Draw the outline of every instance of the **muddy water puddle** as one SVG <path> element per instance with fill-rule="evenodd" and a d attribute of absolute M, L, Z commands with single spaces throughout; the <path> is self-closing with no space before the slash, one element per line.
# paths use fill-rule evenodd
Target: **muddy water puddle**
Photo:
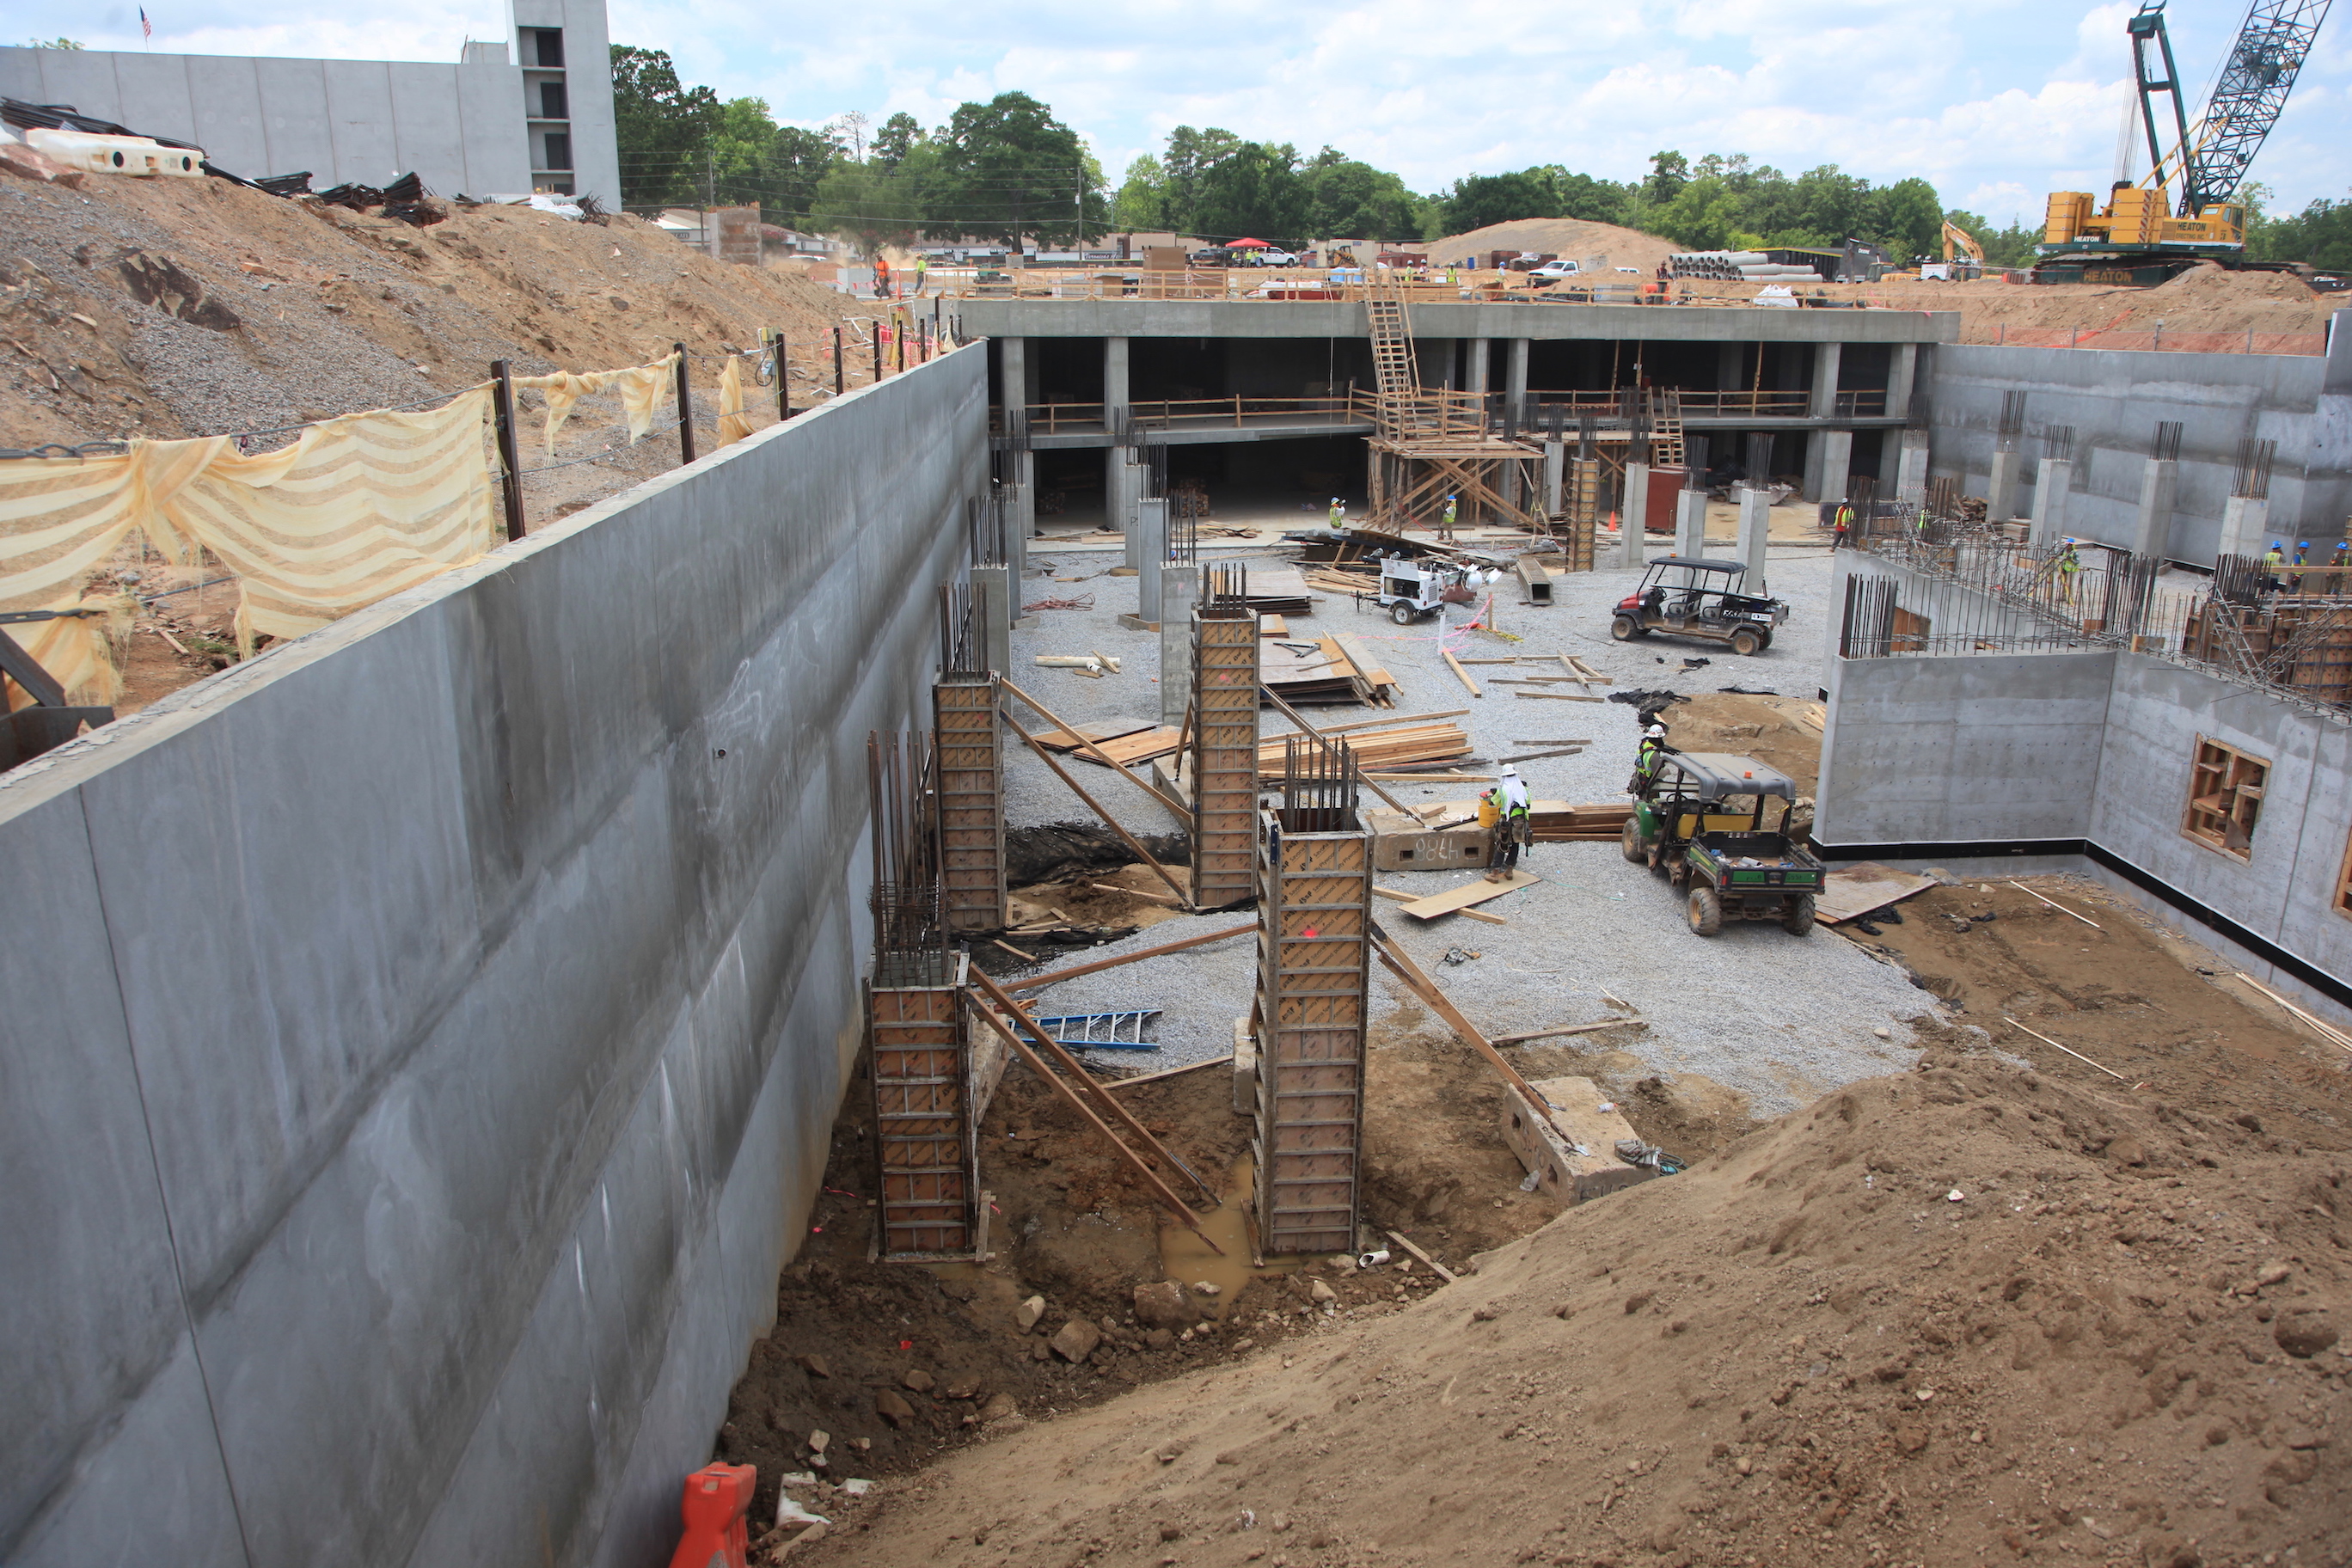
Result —
<path fill-rule="evenodd" d="M 1250 1279 L 1294 1273 L 1306 1259 L 1286 1258 L 1256 1264 L 1250 1220 L 1255 1184 L 1255 1160 L 1244 1152 L 1229 1168 L 1221 1205 L 1212 1214 L 1195 1216 L 1201 1229 L 1223 1252 L 1212 1250 L 1200 1236 L 1178 1223 L 1165 1224 L 1159 1232 L 1159 1247 L 1164 1277 L 1189 1288 L 1202 1280 L 1217 1288 L 1210 1317 L 1224 1321 Z"/>

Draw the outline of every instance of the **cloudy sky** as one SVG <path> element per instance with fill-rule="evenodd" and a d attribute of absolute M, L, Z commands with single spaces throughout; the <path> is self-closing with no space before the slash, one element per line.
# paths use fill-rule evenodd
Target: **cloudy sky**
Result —
<path fill-rule="evenodd" d="M 1982 0 L 1960 6 L 1874 0 L 1549 7 L 1501 0 L 1359 0 L 1291 7 L 1218 0 L 1134 7 L 1060 0 L 899 12 L 856 6 L 780 6 L 753 0 L 610 0 L 614 39 L 670 51 L 686 80 L 767 100 L 779 119 L 813 126 L 854 109 L 877 121 L 902 109 L 935 125 L 960 101 L 1017 88 L 1043 99 L 1087 139 L 1113 177 L 1178 124 L 1220 125 L 1253 139 L 1334 145 L 1432 191 L 1456 176 L 1553 162 L 1614 179 L 1638 176 L 1653 151 L 1744 153 L 1790 172 L 1830 162 L 1879 182 L 1922 174 L 1953 205 L 1993 217 L 2038 219 L 2048 189 L 2101 189 L 2112 170 L 2130 65 L 2124 23 L 2136 0 L 2098 5 Z M 454 60 L 463 39 L 503 37 L 505 6 L 491 0 L 345 0 L 324 17 L 313 0 L 148 0 L 157 51 Z M 2332 21 L 2254 171 L 2287 208 L 2352 191 L 2352 14 Z M 5 0 L 7 41 L 67 33 L 94 47 L 140 48 L 137 6 L 108 0 Z M 2183 73 L 2200 103 L 2242 15 L 2242 0 L 2176 0 L 2168 16 Z"/>

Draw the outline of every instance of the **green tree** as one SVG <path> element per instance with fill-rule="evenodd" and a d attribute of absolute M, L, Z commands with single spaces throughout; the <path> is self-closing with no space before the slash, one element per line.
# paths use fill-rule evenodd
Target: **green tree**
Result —
<path fill-rule="evenodd" d="M 862 163 L 846 159 L 836 162 L 817 185 L 808 221 L 813 228 L 852 237 L 868 253 L 884 245 L 903 244 L 914 238 L 923 227 L 919 197 L 898 170 L 885 167 L 878 160 Z"/>
<path fill-rule="evenodd" d="M 1054 117 L 1049 107 L 1024 92 L 1002 93 L 986 104 L 962 103 L 934 138 L 940 148 L 939 166 L 927 192 L 925 220 L 933 229 L 988 235 L 1016 246 L 1030 235 L 1047 244 L 1067 243 L 1083 228 L 1097 235 L 1108 226 L 1108 203 L 1103 182 L 1076 133 Z"/>
<path fill-rule="evenodd" d="M 1230 132 L 1213 127 L 1200 131 L 1181 125 L 1170 133 L 1162 163 L 1165 181 L 1167 226 L 1190 234 L 1199 230 L 1196 210 L 1200 184 L 1207 169 L 1242 146 L 1242 139 Z"/>
<path fill-rule="evenodd" d="M 1622 221 L 1630 194 L 1630 188 L 1587 174 L 1575 173 L 1555 166 L 1546 171 L 1552 185 L 1557 216 L 1614 224 Z"/>
<path fill-rule="evenodd" d="M 843 158 L 839 144 L 823 132 L 786 125 L 774 131 L 764 158 L 761 201 L 767 220 L 793 227 L 805 226 L 821 182 Z"/>
<path fill-rule="evenodd" d="M 709 169 L 705 154 L 715 146 L 726 112 L 715 92 L 708 87 L 683 88 L 668 53 L 614 44 L 611 47 L 615 125 L 624 205 L 656 205 L 697 200 Z"/>
<path fill-rule="evenodd" d="M 1198 178 L 1192 218 L 1193 230 L 1203 237 L 1219 240 L 1253 237 L 1286 244 L 1303 239 L 1311 226 L 1309 189 L 1299 173 L 1297 153 L 1291 145 L 1244 142 L 1204 170 Z"/>
<path fill-rule="evenodd" d="M 876 159 L 887 168 L 895 169 L 905 161 L 917 143 L 925 139 L 925 134 L 913 116 L 900 110 L 887 118 L 875 134 L 873 149 Z"/>
<path fill-rule="evenodd" d="M 1643 184 L 1643 194 L 1650 201 L 1661 204 L 1671 202 L 1691 176 L 1689 163 L 1685 155 L 1675 151 L 1662 151 L 1653 154 L 1650 160 L 1652 172 Z"/>
<path fill-rule="evenodd" d="M 1396 174 L 1349 158 L 1326 146 L 1302 173 L 1308 201 L 1307 231 L 1317 237 L 1344 237 L 1389 241 L 1421 237 L 1426 218 L 1423 205 Z"/>
<path fill-rule="evenodd" d="M 1160 230 L 1170 228 L 1166 174 L 1159 159 L 1146 153 L 1131 162 L 1111 206 L 1110 219 L 1113 228 L 1128 232 Z"/>
<path fill-rule="evenodd" d="M 1449 234 L 1458 235 L 1512 220 L 1559 217 L 1559 196 L 1547 170 L 1534 168 L 1495 175 L 1472 175 L 1457 179 L 1444 199 L 1443 220 Z"/>
<path fill-rule="evenodd" d="M 1873 237 L 1886 247 L 1891 257 L 1899 263 L 1907 263 L 1916 256 L 1925 254 L 1938 237 L 1943 216 L 1940 199 L 1933 185 L 1922 178 L 1909 177 L 1879 190 L 1875 195 L 1871 227 Z"/>
<path fill-rule="evenodd" d="M 2248 233 L 2249 254 L 2257 259 L 2299 262 L 2327 271 L 2352 270 L 2352 200 L 2321 199 L 2311 202 L 2300 214 L 2273 219 L 2265 216 L 2256 222 L 2251 213 Z"/>
<path fill-rule="evenodd" d="M 80 41 L 63 37 L 47 39 L 37 38 L 28 39 L 26 47 L 68 51 L 81 51 L 86 46 Z"/>

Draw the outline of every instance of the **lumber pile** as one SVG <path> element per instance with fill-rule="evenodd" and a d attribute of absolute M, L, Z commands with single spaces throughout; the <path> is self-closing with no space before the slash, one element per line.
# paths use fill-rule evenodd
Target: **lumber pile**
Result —
<path fill-rule="evenodd" d="M 1312 614 L 1314 601 L 1307 595 L 1252 595 L 1246 596 L 1245 602 L 1252 611 L 1260 616 L 1275 615 L 1305 616 Z"/>
<path fill-rule="evenodd" d="M 1318 638 L 1310 650 L 1301 644 L 1276 643 L 1262 650 L 1261 681 L 1272 693 L 1294 706 L 1351 704 L 1393 707 L 1399 689 L 1393 677 L 1369 659 L 1346 634 Z"/>
<path fill-rule="evenodd" d="M 1339 737 L 1349 744 L 1360 770 L 1367 773 L 1390 772 L 1408 767 L 1445 763 L 1466 756 L 1472 748 L 1466 732 L 1449 721 L 1405 725 L 1396 729 L 1353 732 Z M 1258 763 L 1261 779 L 1280 779 L 1284 770 L 1285 745 L 1281 737 L 1260 743 Z"/>
<path fill-rule="evenodd" d="M 1532 837 L 1538 842 L 1615 841 L 1620 837 L 1624 823 L 1633 812 L 1630 805 L 1599 804 L 1566 805 L 1546 802 L 1537 803 L 1529 816 Z"/>

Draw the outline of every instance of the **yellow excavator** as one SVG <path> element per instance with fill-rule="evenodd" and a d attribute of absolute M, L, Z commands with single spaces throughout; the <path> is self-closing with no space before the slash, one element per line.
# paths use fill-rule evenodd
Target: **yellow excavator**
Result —
<path fill-rule="evenodd" d="M 1982 247 L 1968 231 L 1947 220 L 1942 225 L 1941 239 L 1942 259 L 1940 263 L 1924 261 L 1919 269 L 1920 280 L 1959 280 L 1980 276 L 1985 259 Z M 1955 263 L 1956 251 L 1964 252 L 1969 258 L 1967 262 Z"/>

